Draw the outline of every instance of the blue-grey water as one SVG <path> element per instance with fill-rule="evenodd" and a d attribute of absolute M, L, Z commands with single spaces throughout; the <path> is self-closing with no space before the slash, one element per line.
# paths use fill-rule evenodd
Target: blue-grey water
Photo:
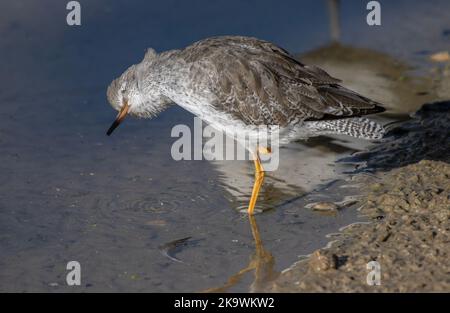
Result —
<path fill-rule="evenodd" d="M 296 143 L 284 150 L 279 172 L 269 179 L 258 204 L 271 209 L 255 217 L 265 253 L 259 244 L 255 257 L 255 244 L 249 220 L 238 211 L 246 205 L 251 189 L 253 170 L 251 162 L 174 161 L 170 155 L 172 127 L 177 124 L 192 124 L 193 116 L 175 105 L 152 120 L 127 119 L 110 138 L 104 134 L 117 113 L 108 105 L 105 94 L 107 85 L 129 66 L 140 61 L 147 47 L 152 47 L 159 51 L 180 48 L 202 38 L 218 35 L 248 35 L 271 41 L 320 65 L 366 95 L 387 103 L 389 110 L 383 119 L 403 118 L 427 101 L 449 97 L 448 88 L 430 78 L 430 72 L 438 66 L 428 61 L 429 54 L 450 49 L 450 1 L 382 1 L 382 26 L 366 25 L 366 1 L 341 1 L 341 45 L 331 47 L 327 1 L 80 1 L 82 26 L 67 26 L 66 21 L 66 1 L 46 0 L 36 1 L 16 0 L 0 3 L 0 291 L 182 291 L 199 291 L 224 286 L 226 291 L 253 291 L 273 277 L 299 258 L 328 243 L 327 235 L 358 219 L 355 205 L 332 215 L 322 215 L 304 208 L 307 203 L 318 200 L 339 201 L 358 192 L 357 187 L 346 188 L 346 174 L 354 165 L 335 164 L 335 160 L 368 147 L 365 143 L 347 138 L 318 138 L 305 143 Z M 73 260 L 82 264 L 81 286 L 69 287 L 66 283 L 66 263 Z M 163 256 L 160 247 L 171 241 L 191 236 L 187 244 L 173 251 L 179 262 Z M 266 276 L 262 278 L 250 271 L 237 278 L 233 276 L 256 260 L 262 261 Z"/>

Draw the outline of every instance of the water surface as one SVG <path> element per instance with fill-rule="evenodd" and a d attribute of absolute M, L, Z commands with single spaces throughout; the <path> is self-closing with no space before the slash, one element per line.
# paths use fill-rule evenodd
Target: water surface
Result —
<path fill-rule="evenodd" d="M 428 54 L 449 48 L 449 1 L 382 1 L 382 27 L 372 29 L 365 24 L 365 3 L 356 5 L 341 1 L 341 45 L 330 45 L 326 2 L 316 1 L 269 1 L 220 3 L 201 1 L 92 1 L 82 4 L 82 26 L 70 27 L 65 24 L 65 3 L 47 0 L 37 2 L 18 0 L 0 5 L 1 104 L 0 109 L 0 291 L 256 291 L 302 255 L 308 254 L 330 241 L 326 235 L 358 220 L 356 204 L 343 208 L 338 214 L 324 215 L 304 208 L 307 204 L 316 201 L 341 201 L 360 192 L 349 174 L 357 165 L 334 162 L 369 147 L 366 142 L 344 137 L 328 138 L 322 137 L 291 145 L 282 150 L 280 169 L 267 178 L 259 203 L 266 210 L 252 221 L 238 212 L 248 202 L 253 176 L 251 162 L 174 161 L 170 155 L 172 127 L 177 124 L 192 124 L 193 116 L 179 107 L 172 107 L 153 120 L 128 120 L 109 138 L 104 134 L 115 115 L 105 98 L 106 85 L 130 65 L 140 61 L 146 48 L 152 46 L 158 51 L 182 47 L 196 40 L 215 35 L 235 34 L 254 36 L 275 42 L 309 62 L 320 65 L 343 80 L 346 85 L 387 104 L 389 111 L 379 119 L 386 122 L 405 118 L 426 101 L 449 97 L 448 90 L 431 70 L 441 71 L 439 66 L 427 62 Z M 80 261 L 82 269 L 82 287 L 68 287 L 65 282 L 66 263 L 72 260 Z M 171 252 L 181 263 L 161 254 L 160 247 L 170 241 L 190 237 L 186 244 Z"/>

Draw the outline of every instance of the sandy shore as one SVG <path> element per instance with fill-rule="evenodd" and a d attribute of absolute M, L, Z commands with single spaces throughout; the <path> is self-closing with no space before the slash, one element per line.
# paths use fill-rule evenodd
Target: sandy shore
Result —
<path fill-rule="evenodd" d="M 371 223 L 352 225 L 344 229 L 337 240 L 326 248 L 315 251 L 309 258 L 298 262 L 283 272 L 275 282 L 269 287 L 267 291 L 288 292 L 342 291 L 347 292 L 391 292 L 438 291 L 450 291 L 450 265 L 449 261 L 450 247 L 450 165 L 444 162 L 423 160 L 418 163 L 392 170 L 381 175 L 380 182 L 370 184 L 367 188 L 360 212 L 368 217 Z M 366 266 L 369 261 L 376 261 L 380 264 L 381 278 L 380 285 L 368 286 L 367 276 L 370 271 Z"/>

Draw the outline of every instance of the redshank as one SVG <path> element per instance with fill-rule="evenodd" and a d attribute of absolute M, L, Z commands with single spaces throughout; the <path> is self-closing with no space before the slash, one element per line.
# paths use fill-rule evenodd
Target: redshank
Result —
<path fill-rule="evenodd" d="M 285 50 L 267 41 L 241 36 L 222 36 L 201 40 L 183 49 L 166 51 L 158 54 L 152 48 L 148 49 L 142 61 L 130 67 L 108 87 L 107 96 L 110 103 L 119 113 L 107 132 L 109 136 L 128 114 L 139 117 L 153 117 L 174 103 L 191 112 L 215 128 L 228 133 L 242 132 L 252 134 L 259 125 L 277 126 L 281 144 L 294 140 L 327 134 L 342 134 L 365 139 L 380 139 L 384 133 L 384 128 L 375 122 L 359 116 L 381 112 L 385 109 L 378 103 L 340 85 L 341 81 L 331 76 L 323 70 L 315 66 L 302 64 Z M 254 214 L 256 201 L 264 178 L 264 171 L 259 154 L 271 152 L 270 147 L 251 144 L 246 146 L 253 157 L 255 168 L 255 180 L 248 208 L 248 214 Z"/>

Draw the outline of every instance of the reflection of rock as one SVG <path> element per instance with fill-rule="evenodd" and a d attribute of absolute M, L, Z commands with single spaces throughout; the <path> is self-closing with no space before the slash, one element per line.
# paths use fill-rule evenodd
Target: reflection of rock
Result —
<path fill-rule="evenodd" d="M 328 0 L 329 21 L 330 23 L 330 31 L 331 37 L 333 41 L 338 41 L 340 38 L 341 29 L 340 24 L 339 0 Z"/>
<path fill-rule="evenodd" d="M 448 63 L 442 68 L 435 69 L 436 73 L 437 79 L 435 79 L 436 89 L 436 91 L 438 95 L 441 99 L 450 99 L 450 62 L 446 62 Z"/>
<path fill-rule="evenodd" d="M 343 80 L 343 84 L 347 87 L 384 104 L 394 113 L 407 113 L 416 111 L 424 102 L 429 102 L 437 98 L 432 79 L 416 77 L 411 76 L 408 72 L 410 69 L 407 65 L 385 54 L 371 50 L 349 46 L 345 46 L 338 43 L 333 43 L 313 51 L 299 56 L 299 59 L 303 62 L 316 65 L 322 68 L 328 72 L 333 76 Z"/>
<path fill-rule="evenodd" d="M 366 162 L 367 167 L 362 169 L 377 170 L 386 170 L 417 162 L 423 159 L 438 160 L 450 162 L 450 143 L 449 139 L 450 129 L 450 102 L 442 102 L 424 105 L 419 111 L 414 114 L 414 118 L 394 128 L 388 133 L 385 141 L 367 152 L 361 152 L 350 158 L 343 159 L 343 161 L 360 162 Z"/>

